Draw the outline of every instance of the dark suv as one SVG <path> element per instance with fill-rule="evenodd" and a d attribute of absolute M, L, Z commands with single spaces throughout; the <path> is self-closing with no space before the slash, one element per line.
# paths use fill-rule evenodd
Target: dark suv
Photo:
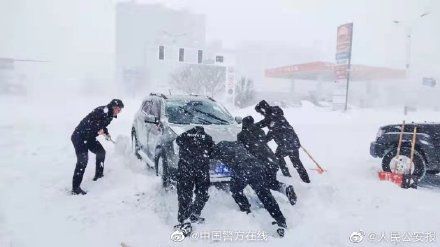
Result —
<path fill-rule="evenodd" d="M 436 174 L 440 172 L 440 124 L 430 123 L 421 124 L 413 123 L 405 125 L 404 130 L 401 150 L 400 154 L 409 158 L 411 153 L 411 144 L 414 128 L 417 127 L 417 131 L 415 151 L 413 160 L 414 166 L 413 174 L 422 179 L 425 173 Z M 391 171 L 390 164 L 391 160 L 396 156 L 400 133 L 401 131 L 401 125 L 386 125 L 379 129 L 376 140 L 370 144 L 370 154 L 374 157 L 378 157 L 382 158 L 382 169 L 385 171 Z"/>
<path fill-rule="evenodd" d="M 151 95 L 144 99 L 134 119 L 131 133 L 133 150 L 136 156 L 146 162 L 148 165 L 156 170 L 156 175 L 161 176 L 164 186 L 167 186 L 171 181 L 175 179 L 179 157 L 179 148 L 175 140 L 177 136 L 197 125 L 204 127 L 206 133 L 210 135 L 216 143 L 223 140 L 230 141 L 236 141 L 238 132 L 241 130 L 241 118 L 232 116 L 227 109 L 213 99 L 208 97 L 195 95 L 176 95 L 150 94 Z M 212 160 L 210 166 L 210 176 L 211 182 L 216 184 L 230 181 L 230 172 L 227 166 L 216 160 Z"/>

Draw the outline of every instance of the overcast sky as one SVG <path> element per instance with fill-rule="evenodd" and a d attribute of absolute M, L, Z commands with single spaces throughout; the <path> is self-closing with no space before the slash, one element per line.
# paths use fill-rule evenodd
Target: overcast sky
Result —
<path fill-rule="evenodd" d="M 212 1 L 196 0 L 147 1 L 143 2 L 164 2 L 168 5 L 191 10 L 200 13 L 207 14 L 207 34 L 209 39 L 222 39 L 226 46 L 234 46 L 243 41 L 250 40 L 283 42 L 296 46 L 314 49 L 320 48 L 324 60 L 334 60 L 336 37 L 336 27 L 341 24 L 349 22 L 354 22 L 354 35 L 353 62 L 394 67 L 404 67 L 405 59 L 405 26 L 411 26 L 413 31 L 413 64 L 421 66 L 434 66 L 440 67 L 440 7 L 440 1 L 425 0 L 269 0 L 265 1 L 245 0 L 216 0 Z M 402 21 L 405 25 L 395 25 L 392 20 Z M 420 15 L 427 11 L 432 13 L 420 19 Z"/>
<path fill-rule="evenodd" d="M 176 9 L 185 9 L 206 15 L 208 40 L 221 40 L 226 47 L 233 48 L 245 41 L 272 42 L 279 42 L 306 49 L 318 49 L 322 54 L 322 60 L 334 61 L 336 30 L 338 25 L 348 22 L 354 22 L 354 35 L 353 62 L 402 68 L 405 62 L 405 25 L 396 25 L 392 21 L 397 19 L 413 27 L 412 63 L 416 67 L 440 71 L 440 1 L 424 0 L 265 0 L 141 0 L 137 2 L 159 2 Z M 115 0 L 0 0 L 0 56 L 10 56 L 61 61 L 77 64 L 81 62 L 93 66 L 103 59 L 107 64 L 104 69 L 110 66 L 108 62 L 113 55 L 114 43 L 114 8 Z M 422 18 L 418 17 L 426 11 L 432 13 Z"/>

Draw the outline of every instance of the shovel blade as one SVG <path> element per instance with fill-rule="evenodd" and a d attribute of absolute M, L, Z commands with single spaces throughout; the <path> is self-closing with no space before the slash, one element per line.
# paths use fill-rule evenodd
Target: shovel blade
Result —
<path fill-rule="evenodd" d="M 310 170 L 314 170 L 318 172 L 318 174 L 322 174 L 327 171 L 325 170 L 321 168 L 322 169 L 318 168 L 314 168 Z"/>
<path fill-rule="evenodd" d="M 380 171 L 379 173 L 378 171 L 378 176 L 381 181 L 389 181 L 393 183 L 394 183 L 400 187 L 402 184 L 403 178 L 403 174 L 393 173 L 395 172 L 390 172 Z"/>

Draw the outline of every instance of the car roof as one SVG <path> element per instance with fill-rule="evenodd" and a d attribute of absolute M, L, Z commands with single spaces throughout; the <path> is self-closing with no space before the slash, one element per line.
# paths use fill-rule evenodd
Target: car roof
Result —
<path fill-rule="evenodd" d="M 172 95 L 154 94 L 150 94 L 150 95 L 145 98 L 145 99 L 156 98 L 160 98 L 166 100 L 164 101 L 171 100 L 204 100 L 211 101 L 215 102 L 215 100 L 208 96 L 198 95 L 191 95 L 193 94 L 186 95 L 180 94 L 182 95 Z"/>

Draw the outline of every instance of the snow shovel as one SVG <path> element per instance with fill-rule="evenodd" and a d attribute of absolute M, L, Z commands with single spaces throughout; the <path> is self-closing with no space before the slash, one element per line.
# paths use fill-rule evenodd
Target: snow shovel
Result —
<path fill-rule="evenodd" d="M 402 162 L 401 158 L 400 157 L 401 145 L 402 143 L 405 124 L 405 121 L 402 122 L 401 129 L 399 139 L 396 156 L 391 160 L 390 165 L 393 164 L 393 167 L 391 172 L 383 171 L 378 172 L 378 176 L 381 181 L 389 181 L 401 186 L 403 179 L 403 175 L 399 173 L 396 172 L 397 168 L 397 165 Z"/>
<path fill-rule="evenodd" d="M 301 148 L 306 154 L 307 154 L 309 158 L 313 161 L 317 168 L 311 169 L 316 171 L 320 174 L 324 173 L 325 172 L 327 171 L 323 169 L 318 163 L 311 155 L 302 145 Z"/>
<path fill-rule="evenodd" d="M 417 127 L 415 127 L 414 130 L 413 135 L 411 148 L 410 161 L 409 168 L 407 172 L 408 173 L 403 174 L 403 177 L 401 187 L 406 189 L 410 188 L 414 188 L 417 189 L 418 179 L 418 177 L 417 176 L 412 174 L 413 163 L 415 150 L 416 139 L 417 131 Z"/>
<path fill-rule="evenodd" d="M 402 173 L 398 172 L 397 165 L 403 166 L 401 163 L 404 162 L 400 156 L 401 143 L 402 143 L 405 122 L 403 122 L 400 136 L 398 146 L 397 155 L 392 159 L 391 163 L 393 164 L 393 168 L 392 172 L 388 172 L 382 171 L 378 173 L 380 180 L 393 182 L 402 188 L 417 188 L 418 177 L 411 174 L 414 156 L 416 140 L 417 132 L 417 127 L 414 128 L 412 140 L 411 145 L 411 151 L 408 171 L 405 175 L 404 166 Z"/>

